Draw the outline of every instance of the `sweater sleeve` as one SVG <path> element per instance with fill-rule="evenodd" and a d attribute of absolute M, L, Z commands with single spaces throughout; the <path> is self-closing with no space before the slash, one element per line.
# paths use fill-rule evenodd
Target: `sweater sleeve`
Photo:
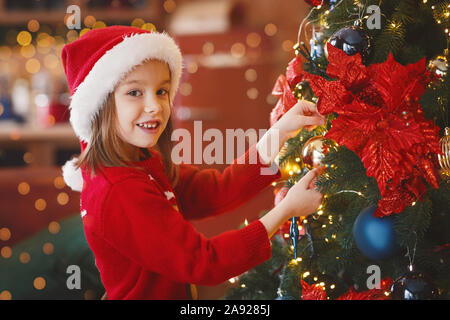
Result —
<path fill-rule="evenodd" d="M 204 285 L 215 285 L 244 272 L 269 259 L 271 255 L 271 248 L 267 232 L 262 223 L 258 220 L 241 229 L 228 231 L 209 239 L 196 231 L 190 223 L 185 220 L 179 212 L 172 207 L 171 203 L 150 184 L 143 180 L 137 179 L 127 179 L 114 185 L 107 196 L 102 213 L 101 233 L 106 242 L 121 254 L 137 264 L 148 270 L 165 276 L 177 282 Z"/>
<path fill-rule="evenodd" d="M 225 168 L 223 172 L 213 169 L 207 169 L 201 170 L 195 166 L 183 164 L 179 165 L 179 180 L 174 190 L 180 203 L 184 217 L 189 220 L 201 219 L 207 217 L 214 216 L 234 209 L 247 201 L 259 193 L 266 187 L 281 176 L 279 169 L 275 164 L 271 166 L 264 164 L 261 160 L 256 149 L 256 143 L 248 149 L 246 153 Z"/>

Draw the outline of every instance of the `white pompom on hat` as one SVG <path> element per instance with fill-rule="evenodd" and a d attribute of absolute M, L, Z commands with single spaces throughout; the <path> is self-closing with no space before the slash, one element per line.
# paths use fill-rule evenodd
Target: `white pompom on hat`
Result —
<path fill-rule="evenodd" d="M 153 32 L 129 26 L 112 26 L 91 30 L 75 41 L 63 47 L 61 57 L 71 95 L 70 112 L 70 121 L 75 133 L 82 144 L 82 152 L 91 139 L 91 125 L 95 116 L 104 105 L 108 96 L 122 79 L 136 66 L 142 64 L 145 60 L 154 59 L 163 61 L 168 64 L 171 75 L 170 100 L 173 101 L 179 85 L 182 69 L 182 56 L 179 48 L 173 39 L 165 33 Z M 81 170 L 74 167 L 76 159 L 72 159 L 62 167 L 64 180 L 73 190 L 81 191 L 83 184 Z"/>

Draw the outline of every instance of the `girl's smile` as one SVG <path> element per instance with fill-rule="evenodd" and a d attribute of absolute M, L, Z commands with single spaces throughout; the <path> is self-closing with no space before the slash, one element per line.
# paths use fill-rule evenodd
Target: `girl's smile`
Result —
<path fill-rule="evenodd" d="M 142 123 L 138 123 L 137 126 L 141 128 L 144 132 L 151 133 L 157 133 L 160 126 L 161 121 L 157 120 L 150 120 Z"/>

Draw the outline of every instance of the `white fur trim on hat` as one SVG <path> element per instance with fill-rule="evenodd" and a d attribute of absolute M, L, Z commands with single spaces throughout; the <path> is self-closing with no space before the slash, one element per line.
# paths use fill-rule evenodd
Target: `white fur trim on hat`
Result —
<path fill-rule="evenodd" d="M 129 36 L 124 36 L 124 40 L 116 45 L 99 58 L 83 81 L 77 88 L 71 98 L 70 109 L 71 110 L 70 121 L 76 135 L 82 140 L 88 143 L 91 135 L 91 124 L 95 116 L 105 103 L 109 93 L 111 93 L 123 77 L 136 66 L 148 59 L 154 59 L 163 61 L 167 63 L 171 72 L 171 79 L 170 100 L 173 101 L 176 92 L 178 88 L 182 69 L 182 58 L 180 50 L 172 38 L 165 33 L 152 32 L 152 33 L 133 34 Z"/>
<path fill-rule="evenodd" d="M 63 178 L 65 182 L 72 190 L 80 192 L 82 191 L 83 183 L 83 179 L 81 169 L 75 167 L 75 162 L 79 159 L 75 158 L 71 160 L 66 162 L 62 168 L 63 174 Z"/>

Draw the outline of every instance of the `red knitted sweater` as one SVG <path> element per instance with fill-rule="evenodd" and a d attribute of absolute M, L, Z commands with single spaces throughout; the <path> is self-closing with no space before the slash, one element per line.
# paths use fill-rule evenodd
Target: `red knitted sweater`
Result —
<path fill-rule="evenodd" d="M 234 209 L 257 194 L 280 176 L 279 171 L 272 175 L 261 175 L 260 168 L 267 167 L 258 159 L 257 164 L 249 164 L 249 153 L 256 152 L 254 144 L 245 154 L 243 163 L 236 160 L 222 172 L 212 169 L 200 170 L 194 166 L 179 164 L 179 180 L 174 190 L 165 176 L 160 154 L 152 150 L 150 159 L 133 163 L 145 168 L 145 172 L 134 168 L 108 167 L 94 177 L 87 176 L 83 171 L 84 185 L 81 197 L 81 211 L 86 237 L 95 258 L 108 299 L 190 299 L 189 284 L 216 285 L 242 273 L 269 259 L 272 253 L 267 233 L 259 219 L 241 229 L 229 231 L 208 239 L 194 229 L 188 220 L 213 216 Z"/>

